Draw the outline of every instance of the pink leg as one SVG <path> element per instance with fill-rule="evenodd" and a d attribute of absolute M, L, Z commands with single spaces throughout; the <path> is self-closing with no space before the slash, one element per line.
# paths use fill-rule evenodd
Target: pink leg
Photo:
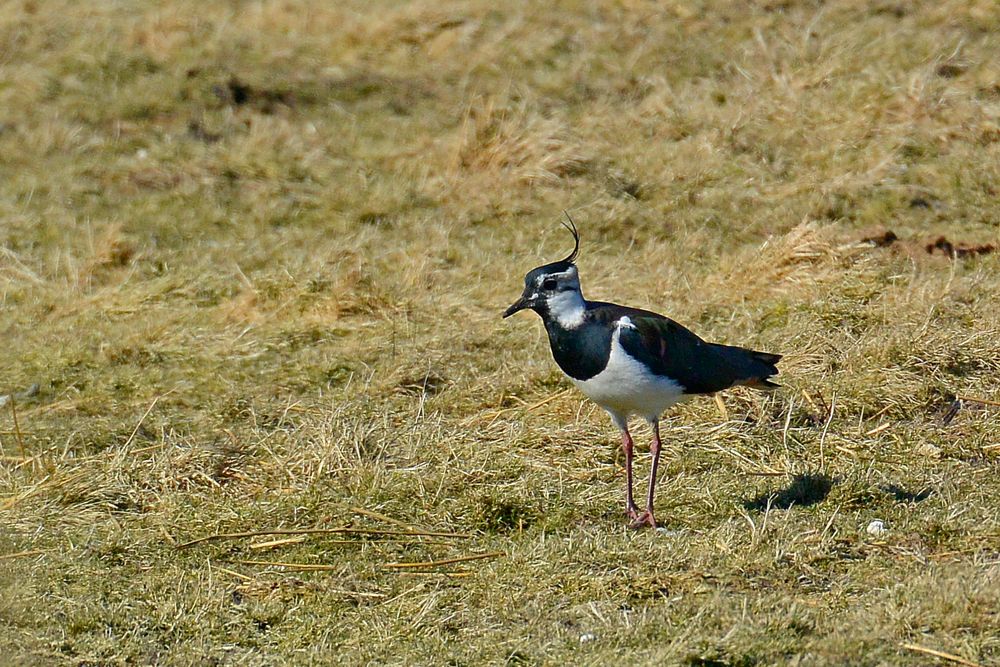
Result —
<path fill-rule="evenodd" d="M 626 424 L 622 429 L 622 438 L 626 464 L 626 514 L 630 519 L 635 520 L 638 515 L 638 509 L 633 497 L 633 470 L 634 444 Z"/>
<path fill-rule="evenodd" d="M 647 497 L 646 506 L 645 510 L 641 514 L 636 517 L 631 525 L 632 528 L 640 528 L 644 526 L 656 528 L 656 523 L 653 509 L 654 497 L 661 446 L 658 420 L 651 423 L 653 434 L 653 441 L 651 447 L 651 452 L 653 457 L 650 474 Z"/>

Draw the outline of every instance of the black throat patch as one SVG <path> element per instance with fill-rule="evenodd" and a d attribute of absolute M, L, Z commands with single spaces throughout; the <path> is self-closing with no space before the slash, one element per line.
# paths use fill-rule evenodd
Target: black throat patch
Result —
<path fill-rule="evenodd" d="M 610 354 L 612 336 L 614 329 L 605 323 L 595 321 L 588 316 L 580 326 L 569 329 L 563 327 L 546 313 L 540 313 L 544 321 L 554 359 L 564 373 L 576 380 L 587 380 L 599 374 L 606 367 Z"/>

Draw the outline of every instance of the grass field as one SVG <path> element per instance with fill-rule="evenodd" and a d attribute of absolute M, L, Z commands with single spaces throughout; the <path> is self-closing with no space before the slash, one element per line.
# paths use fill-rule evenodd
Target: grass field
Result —
<path fill-rule="evenodd" d="M 506 3 L 265 0 L 256 2 L 11 0 L 0 4 L 0 645 L 0 663 L 17 665 L 538 664 L 674 664 L 691 666 L 1000 664 L 1000 255 L 988 252 L 1000 236 L 1000 9 L 993 0 L 605 2 Z M 781 390 L 768 396 L 743 389 L 683 404 L 667 418 L 657 510 L 661 531 L 629 531 L 622 512 L 623 460 L 611 421 L 563 381 L 535 316 L 500 319 L 530 268 L 566 255 L 572 240 L 557 224 L 566 208 L 584 237 L 579 265 L 586 295 L 664 312 L 709 339 L 783 353 Z M 640 480 L 648 469 L 646 428 L 636 428 Z"/>

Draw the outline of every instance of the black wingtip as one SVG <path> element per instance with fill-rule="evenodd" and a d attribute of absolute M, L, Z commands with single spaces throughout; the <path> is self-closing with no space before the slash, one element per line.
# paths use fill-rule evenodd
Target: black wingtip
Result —
<path fill-rule="evenodd" d="M 764 365 L 764 368 L 758 367 L 757 375 L 752 381 L 746 384 L 755 388 L 768 391 L 780 388 L 782 386 L 770 380 L 769 378 L 780 373 L 776 365 L 781 360 L 782 355 L 778 354 L 749 350 L 751 357 L 757 362 Z"/>
<path fill-rule="evenodd" d="M 764 363 L 774 366 L 782 359 L 783 355 L 756 351 L 751 351 L 754 358 Z"/>

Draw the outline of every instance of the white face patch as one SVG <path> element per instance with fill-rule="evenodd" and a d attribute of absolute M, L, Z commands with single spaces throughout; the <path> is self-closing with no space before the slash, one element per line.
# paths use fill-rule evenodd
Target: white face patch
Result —
<path fill-rule="evenodd" d="M 564 328 L 570 329 L 580 326 L 584 321 L 586 310 L 585 302 L 580 292 L 572 289 L 551 294 L 547 299 L 547 304 L 550 316 Z"/>
<path fill-rule="evenodd" d="M 554 279 L 558 282 L 555 291 L 546 290 L 546 303 L 550 316 L 561 326 L 568 329 L 576 328 L 583 323 L 586 311 L 586 304 L 581 291 L 576 267 L 572 266 L 565 272 L 544 275 L 538 278 L 539 290 L 545 281 Z"/>

